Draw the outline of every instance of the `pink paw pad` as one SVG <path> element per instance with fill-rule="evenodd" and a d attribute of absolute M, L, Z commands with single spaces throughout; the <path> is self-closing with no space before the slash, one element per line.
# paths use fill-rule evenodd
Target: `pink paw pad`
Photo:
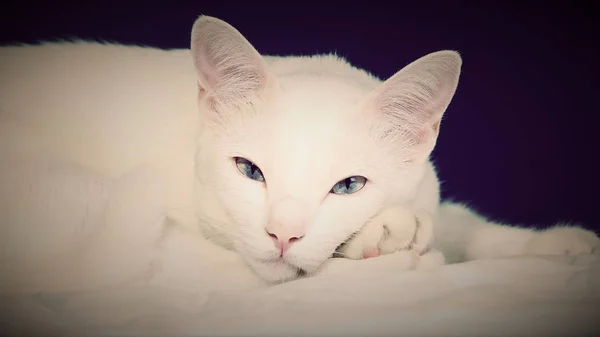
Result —
<path fill-rule="evenodd" d="M 364 250 L 363 255 L 363 259 L 365 259 L 377 257 L 380 255 L 380 250 L 377 248 L 368 248 Z"/>

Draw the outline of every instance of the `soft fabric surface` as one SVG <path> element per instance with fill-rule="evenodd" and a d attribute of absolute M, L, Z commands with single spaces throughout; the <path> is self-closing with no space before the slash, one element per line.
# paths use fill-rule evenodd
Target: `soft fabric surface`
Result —
<path fill-rule="evenodd" d="M 126 288 L 92 292 L 29 295 L 3 298 L 1 302 L 3 325 L 10 325 L 2 331 L 38 332 L 50 337 L 50 330 L 58 335 L 163 336 L 466 336 L 574 336 L 591 335 L 600 328 L 600 260 L 597 256 L 584 255 L 577 257 L 529 257 L 473 262 L 447 266 L 432 272 L 417 271 L 362 274 L 358 270 L 329 277 L 314 277 L 268 288 L 242 292 L 218 291 L 203 299 L 191 293 L 154 287 Z"/>
<path fill-rule="evenodd" d="M 35 291 L 18 295 L 10 294 L 10 287 L 2 289 L 0 303 L 0 332 L 10 335 L 80 336 L 353 336 L 572 336 L 591 335 L 600 328 L 600 257 L 593 255 L 574 256 L 543 256 L 477 261 L 446 266 L 433 271 L 399 271 L 391 264 L 388 269 L 371 268 L 380 258 L 355 262 L 357 267 L 341 269 L 335 274 L 313 277 L 271 287 L 248 290 L 234 290 L 235 277 L 228 276 L 218 283 L 218 275 L 212 275 L 213 292 L 200 285 L 202 275 L 195 274 L 197 290 L 191 284 L 172 283 L 170 288 L 163 287 L 167 283 L 139 286 L 84 289 L 74 282 L 73 291 L 56 288 L 52 293 Z M 160 189 L 153 190 L 148 182 L 158 182 L 152 170 L 139 170 L 119 179 L 102 178 L 77 166 L 62 163 L 25 160 L 2 164 L 2 188 L 21 198 L 3 198 L 3 217 L 15 223 L 23 222 L 21 206 L 31 205 L 26 226 L 18 230 L 3 223 L 3 262 L 20 257 L 25 261 L 34 261 L 39 255 L 67 258 L 69 244 L 77 248 L 77 240 L 89 240 L 100 227 L 118 223 L 139 226 L 153 224 L 160 213 Z M 23 255 L 17 242 L 37 233 L 36 226 L 42 226 L 36 242 L 45 243 Z M 138 260 L 125 258 L 134 255 L 120 252 L 123 262 L 118 271 L 124 275 L 137 273 Z M 164 266 L 163 273 L 179 269 L 179 276 L 186 275 L 184 255 L 173 255 L 174 270 Z M 6 270 L 37 266 L 34 264 L 4 264 L 2 280 L 11 283 Z M 73 234 L 65 226 L 87 223 L 86 231 Z M 133 231 L 118 239 L 133 243 L 142 232 Z M 95 249 L 100 249 L 114 238 L 109 236 L 107 241 L 96 241 Z M 49 223 L 60 227 L 58 231 L 47 228 Z M 218 288 L 214 284 L 230 284 Z M 187 254 L 184 249 L 176 254 Z M 91 263 L 102 263 L 90 258 Z"/>

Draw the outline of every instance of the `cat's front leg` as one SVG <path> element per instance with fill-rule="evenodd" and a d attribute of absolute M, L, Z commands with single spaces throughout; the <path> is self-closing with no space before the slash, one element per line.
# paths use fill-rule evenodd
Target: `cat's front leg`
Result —
<path fill-rule="evenodd" d="M 574 255 L 596 253 L 600 253 L 600 239 L 596 233 L 578 226 L 558 225 L 546 230 L 541 230 L 507 225 L 491 221 L 462 204 L 448 202 L 441 205 L 436 220 L 436 238 L 435 246 L 443 251 L 450 262 L 461 262 L 473 260 L 510 257 L 528 255 Z"/>
<path fill-rule="evenodd" d="M 373 218 L 357 233 L 347 242 L 338 249 L 338 254 L 350 259 L 365 259 L 385 255 L 404 250 L 414 250 L 420 255 L 425 254 L 429 249 L 433 241 L 433 224 L 432 219 L 427 212 L 421 211 L 414 212 L 406 207 L 395 206 L 383 210 L 382 212 Z"/>

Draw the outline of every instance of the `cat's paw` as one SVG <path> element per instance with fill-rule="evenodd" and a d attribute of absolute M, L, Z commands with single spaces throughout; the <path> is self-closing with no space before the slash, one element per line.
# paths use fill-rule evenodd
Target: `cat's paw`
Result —
<path fill-rule="evenodd" d="M 341 255 L 347 258 L 354 259 L 365 259 L 393 253 L 400 250 L 413 249 L 422 254 L 427 251 L 433 239 L 433 227 L 431 217 L 424 212 L 414 212 L 402 207 L 391 207 L 386 209 L 372 219 L 352 238 L 337 250 Z"/>
<path fill-rule="evenodd" d="M 525 253 L 529 255 L 574 255 L 599 252 L 600 248 L 600 238 L 593 232 L 579 227 L 559 226 L 538 233 L 530 240 L 525 248 Z"/>

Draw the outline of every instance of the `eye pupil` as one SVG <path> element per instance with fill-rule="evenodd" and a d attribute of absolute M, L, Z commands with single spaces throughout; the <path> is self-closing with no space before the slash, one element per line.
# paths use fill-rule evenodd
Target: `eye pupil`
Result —
<path fill-rule="evenodd" d="M 346 189 L 350 189 L 350 187 L 352 184 L 353 180 L 352 179 L 354 178 L 347 178 L 346 180 L 345 178 L 345 183 Z"/>

